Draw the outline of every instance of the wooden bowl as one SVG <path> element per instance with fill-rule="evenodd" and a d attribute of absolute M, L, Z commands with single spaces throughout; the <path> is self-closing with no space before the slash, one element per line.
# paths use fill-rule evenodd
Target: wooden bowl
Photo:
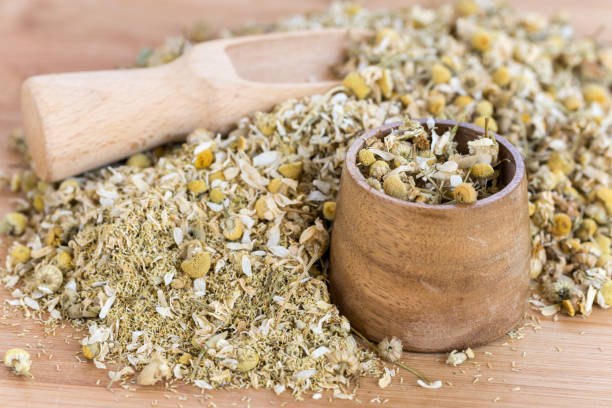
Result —
<path fill-rule="evenodd" d="M 505 187 L 499 192 L 472 205 L 431 205 L 398 200 L 378 191 L 368 185 L 356 165 L 356 156 L 366 140 L 375 135 L 384 136 L 401 123 L 397 122 L 367 132 L 352 144 L 348 151 L 342 173 L 330 249 L 330 282 L 332 298 L 354 327 L 370 339 L 378 341 L 385 337 L 396 336 L 403 341 L 404 349 L 413 351 L 438 352 L 475 346 L 489 342 L 507 333 L 521 320 L 525 308 L 529 282 L 530 237 L 525 167 L 520 155 L 506 139 L 496 135 L 500 150 L 501 170 L 501 180 Z M 461 123 L 455 137 L 460 151 L 466 147 L 466 142 L 483 133 L 482 128 Z M 438 120 L 435 125 L 439 134 L 455 125 L 455 121 Z"/>

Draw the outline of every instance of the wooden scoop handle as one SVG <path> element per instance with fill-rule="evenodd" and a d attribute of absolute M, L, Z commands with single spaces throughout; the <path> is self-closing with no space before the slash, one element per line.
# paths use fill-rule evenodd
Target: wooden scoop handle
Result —
<path fill-rule="evenodd" d="M 132 69 L 46 75 L 31 77 L 22 86 L 22 112 L 27 140 L 37 174 L 45 180 L 54 181 L 89 170 L 161 144 L 178 139 L 195 128 L 204 127 L 217 131 L 223 130 L 241 117 L 257 110 L 265 110 L 282 100 L 323 91 L 333 86 L 335 82 L 280 84 L 249 81 L 237 75 L 236 70 L 226 52 L 227 45 L 251 40 L 256 37 L 244 37 L 236 40 L 217 40 L 194 46 L 182 56 L 172 63 L 154 68 Z"/>

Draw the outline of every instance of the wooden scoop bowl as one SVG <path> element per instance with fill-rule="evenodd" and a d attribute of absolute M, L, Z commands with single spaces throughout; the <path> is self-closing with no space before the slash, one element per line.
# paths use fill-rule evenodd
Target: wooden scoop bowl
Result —
<path fill-rule="evenodd" d="M 524 164 L 518 152 L 505 138 L 495 135 L 500 147 L 501 173 L 500 178 L 505 187 L 499 192 L 472 205 L 430 205 L 399 200 L 377 191 L 368 185 L 356 165 L 356 156 L 366 140 L 374 135 L 383 136 L 401 123 L 397 122 L 367 132 L 353 143 L 348 151 L 343 169 L 331 242 L 330 279 L 332 298 L 355 328 L 372 340 L 395 336 L 401 339 L 406 350 L 430 352 L 448 351 L 487 343 L 507 333 L 521 320 L 525 308 L 529 282 L 530 241 L 527 190 Z M 459 151 L 465 151 L 467 142 L 483 132 L 481 128 L 461 123 L 455 137 Z M 435 123 L 439 134 L 454 126 L 456 122 L 440 120 Z"/>
<path fill-rule="evenodd" d="M 365 34 L 344 29 L 325 30 L 282 33 L 209 41 L 192 47 L 181 57 L 169 64 L 153 68 L 116 70 L 34 76 L 25 81 L 22 88 L 22 111 L 25 133 L 37 174 L 45 180 L 54 181 L 89 170 L 161 144 L 177 140 L 193 129 L 203 127 L 220 132 L 242 117 L 259 110 L 267 110 L 280 101 L 323 92 L 339 83 L 331 77 L 330 66 L 340 61 L 351 39 Z"/>

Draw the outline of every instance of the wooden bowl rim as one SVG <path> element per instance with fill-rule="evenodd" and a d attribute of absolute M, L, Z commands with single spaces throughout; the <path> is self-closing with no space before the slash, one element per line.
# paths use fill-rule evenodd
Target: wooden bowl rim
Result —
<path fill-rule="evenodd" d="M 515 167 L 515 172 L 512 178 L 503 189 L 492 195 L 481 200 L 477 200 L 475 204 L 449 204 L 435 205 L 408 201 L 395 198 L 377 190 L 368 184 L 356 165 L 356 158 L 357 154 L 367 139 L 378 134 L 383 134 L 402 124 L 404 122 L 399 121 L 386 124 L 370 130 L 355 140 L 348 150 L 345 161 L 349 176 L 362 188 L 366 191 L 380 198 L 401 206 L 435 210 L 448 210 L 461 211 L 486 206 L 491 204 L 506 197 L 514 190 L 518 187 L 525 174 L 525 166 L 522 158 L 514 146 L 503 137 L 496 133 L 492 132 L 497 142 L 505 147 L 509 152 Z M 483 133 L 484 129 L 468 123 L 460 122 L 459 127 L 468 129 L 477 133 Z M 457 121 L 451 120 L 439 120 L 435 119 L 435 124 L 445 125 L 451 128 L 457 124 Z M 428 119 L 415 119 L 425 126 Z"/>

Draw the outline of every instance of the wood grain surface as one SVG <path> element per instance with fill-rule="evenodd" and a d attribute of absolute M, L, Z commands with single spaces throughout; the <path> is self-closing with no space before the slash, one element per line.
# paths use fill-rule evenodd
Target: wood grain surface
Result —
<path fill-rule="evenodd" d="M 597 308 L 589 318 L 542 318 L 541 329 L 527 326 L 523 340 L 503 338 L 489 345 L 475 349 L 476 358 L 455 369 L 444 365 L 444 355 L 406 353 L 403 360 L 433 378 L 452 382 L 437 390 L 426 390 L 417 386 L 412 376 L 402 372 L 403 382 L 396 377 L 387 389 L 380 389 L 374 379 L 362 379 L 358 399 L 362 402 L 336 400 L 332 403 L 327 402 L 328 394 L 316 402 L 308 397 L 304 403 L 295 402 L 287 393 L 279 397 L 267 390 L 220 391 L 201 394 L 197 388 L 179 384 L 167 388 L 160 386 L 128 390 L 115 386 L 107 390 L 108 376 L 80 357 L 77 337 L 83 336 L 69 328 L 57 330 L 54 335 L 46 334 L 41 326 L 24 319 L 21 311 L 10 310 L 3 304 L 0 319 L 0 352 L 12 347 L 24 347 L 32 353 L 34 381 L 16 377 L 0 366 L 0 407 L 148 407 L 157 400 L 159 407 L 205 407 L 212 403 L 219 407 L 260 407 L 299 406 L 340 407 L 379 406 L 375 399 L 391 407 L 607 407 L 612 406 L 612 312 Z M 111 68 L 132 60 L 142 46 L 156 44 L 198 19 L 208 20 L 216 28 L 240 25 L 246 20 L 268 21 L 283 15 L 319 9 L 329 4 L 329 0 L 238 0 L 234 1 L 214 0 L 79 0 L 2 0 L 0 4 L 0 157 L 0 168 L 9 173 L 24 165 L 18 156 L 8 151 L 8 132 L 19 125 L 19 85 L 27 76 L 41 73 Z M 612 28 L 597 29 L 612 20 L 612 3 L 598 0 L 571 1 L 567 0 L 519 1 L 512 2 L 530 9 L 551 12 L 561 7 L 570 10 L 578 32 L 585 34 L 599 33 L 599 39 L 612 40 Z M 410 2 L 402 0 L 370 0 L 365 5 L 399 7 Z M 0 215 L 8 211 L 15 196 L 1 192 Z M 4 241 L 0 246 L 2 260 L 6 252 Z M 10 295 L 2 288 L 0 298 L 5 299 Z"/>

